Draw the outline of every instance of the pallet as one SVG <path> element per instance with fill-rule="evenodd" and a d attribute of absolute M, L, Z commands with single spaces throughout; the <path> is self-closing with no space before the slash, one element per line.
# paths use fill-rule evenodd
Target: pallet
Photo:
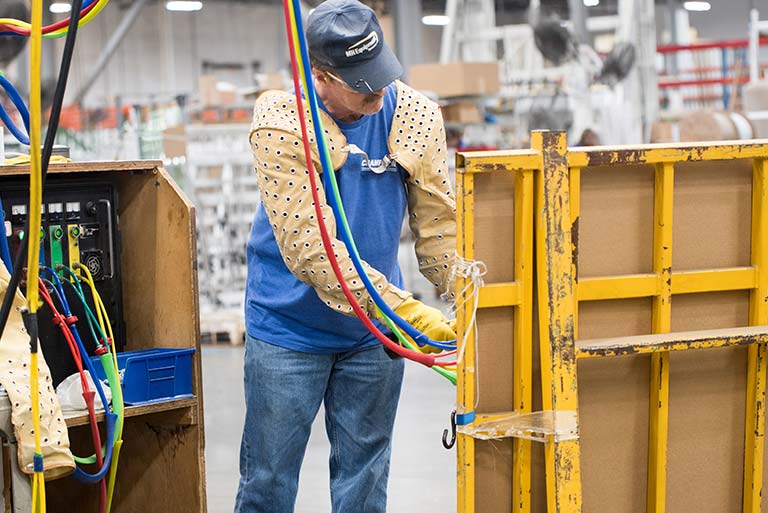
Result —
<path fill-rule="evenodd" d="M 245 340 L 245 331 L 244 316 L 242 311 L 229 311 L 214 311 L 202 313 L 200 321 L 201 327 L 201 343 L 213 345 L 227 344 L 234 345 L 243 345 Z"/>

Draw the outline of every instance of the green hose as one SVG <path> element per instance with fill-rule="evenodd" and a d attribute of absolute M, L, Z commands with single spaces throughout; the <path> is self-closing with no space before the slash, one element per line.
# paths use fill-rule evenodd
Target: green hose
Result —
<path fill-rule="evenodd" d="M 112 393 L 112 409 L 117 415 L 116 427 L 112 443 L 116 444 L 120 437 L 122 432 L 124 421 L 124 407 L 119 379 L 109 352 L 99 355 L 99 359 L 104 370 Z M 74 460 L 81 465 L 96 463 L 96 454 L 86 457 L 82 457 L 74 456 Z M 102 453 L 104 457 L 106 454 L 106 448 L 102 448 Z M 117 455 L 113 454 L 113 461 Z M 113 451 L 118 448 L 114 445 Z"/>
<path fill-rule="evenodd" d="M 403 345 L 409 349 L 418 351 L 414 344 L 407 338 L 403 335 L 389 318 L 383 315 L 379 312 L 384 322 L 401 343 Z M 455 371 L 451 371 L 438 366 L 433 366 L 432 369 L 440 375 L 446 378 L 454 385 L 456 385 L 456 375 Z"/>

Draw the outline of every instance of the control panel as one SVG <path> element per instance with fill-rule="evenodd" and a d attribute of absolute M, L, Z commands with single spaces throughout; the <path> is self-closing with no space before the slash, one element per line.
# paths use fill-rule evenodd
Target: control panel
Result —
<path fill-rule="evenodd" d="M 125 335 L 122 307 L 120 260 L 120 240 L 116 193 L 112 184 L 68 178 L 62 179 L 53 175 L 48 178 L 43 197 L 41 231 L 35 235 L 41 239 L 39 258 L 40 266 L 52 269 L 63 282 L 72 278 L 61 266 L 66 266 L 80 274 L 76 264 L 85 265 L 92 275 L 95 286 L 105 305 L 111 322 L 118 351 L 123 350 Z M 24 238 L 32 235 L 25 232 L 27 218 L 28 180 L 7 178 L 0 181 L 0 199 L 4 208 L 5 231 L 12 257 L 14 260 Z M 68 376 L 77 372 L 66 342 L 58 327 L 52 323 L 52 312 L 44 304 L 37 314 L 41 348 L 52 374 L 55 386 Z M 82 301 L 71 287 L 64 283 L 63 289 L 72 312 L 78 318 L 77 327 L 84 344 L 91 354 L 96 346 L 87 324 L 86 313 Z M 93 310 L 94 304 L 90 289 L 85 283 L 81 283 L 86 301 Z M 42 269 L 39 276 L 50 281 L 51 275 Z M 53 291 L 50 292 L 60 312 L 64 313 Z M 22 281 L 22 292 L 27 283 Z"/>

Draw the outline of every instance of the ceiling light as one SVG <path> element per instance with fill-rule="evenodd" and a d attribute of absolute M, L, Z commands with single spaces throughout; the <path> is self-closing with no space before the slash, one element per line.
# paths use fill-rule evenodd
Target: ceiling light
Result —
<path fill-rule="evenodd" d="M 435 26 L 445 26 L 449 24 L 450 20 L 449 16 L 441 15 L 428 15 L 422 17 L 422 22 L 424 25 Z"/>
<path fill-rule="evenodd" d="M 600 2 L 600 0 L 583 0 L 584 5 L 588 7 L 591 7 L 598 6 Z"/>
<path fill-rule="evenodd" d="M 71 11 L 71 5 L 67 3 L 61 2 L 54 2 L 49 7 L 49 11 L 54 14 L 67 13 Z"/>
<path fill-rule="evenodd" d="M 201 10 L 203 6 L 202 1 L 194 0 L 171 0 L 166 2 L 166 9 L 169 11 L 175 11 L 186 12 L 197 11 Z"/>
<path fill-rule="evenodd" d="M 711 4 L 706 1 L 686 1 L 682 4 L 684 8 L 689 11 L 709 11 L 711 8 Z"/>

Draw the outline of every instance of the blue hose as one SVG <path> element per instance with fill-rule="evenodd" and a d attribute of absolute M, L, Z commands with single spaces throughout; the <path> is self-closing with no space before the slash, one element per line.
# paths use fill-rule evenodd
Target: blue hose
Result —
<path fill-rule="evenodd" d="M 106 442 L 105 440 L 106 452 L 100 470 L 94 474 L 90 474 L 84 471 L 78 466 L 76 466 L 73 477 L 81 482 L 89 484 L 95 484 L 104 479 L 110 467 L 113 450 L 115 434 L 115 426 L 118 415 L 108 410 L 108 403 L 104 394 L 103 389 L 87 352 L 78 334 L 75 326 L 71 325 L 70 327 L 82 356 L 97 388 L 97 391 L 105 409 L 106 433 Z M 65 312 L 66 316 L 71 316 L 68 303 L 65 298 L 61 281 L 51 268 L 44 267 L 54 278 L 56 285 L 53 286 L 53 290 Z M 53 285 L 49 280 L 43 281 Z"/>
<path fill-rule="evenodd" d="M 96 387 L 99 396 L 106 412 L 108 409 L 108 402 L 101 383 L 86 348 L 83 343 L 75 324 L 71 324 L 69 327 L 72 333 L 87 369 Z M 43 268 L 53 277 L 54 287 L 54 291 L 64 311 L 65 317 L 70 317 L 72 313 L 64 292 L 62 283 L 57 274 L 49 267 Z"/>
<path fill-rule="evenodd" d="M 332 191 L 331 175 L 334 171 L 332 165 L 327 159 L 326 144 L 315 91 L 313 84 L 308 50 L 304 32 L 299 0 L 292 0 L 295 12 L 299 44 L 303 62 L 304 72 L 307 81 L 305 93 L 308 99 L 320 156 L 323 184 L 327 192 L 326 196 L 337 222 L 339 239 L 347 246 L 352 262 L 366 289 L 377 307 L 420 346 L 429 345 L 437 348 L 450 350 L 455 349 L 456 340 L 443 342 L 434 341 L 416 329 L 394 312 L 379 294 L 365 271 L 352 236 L 342 218 L 339 205 Z"/>
<path fill-rule="evenodd" d="M 9 246 L 5 231 L 5 221 L 2 201 L 0 198 L 0 230 L 2 230 L 2 234 L 0 234 L 0 257 L 10 274 L 12 273 L 13 265 L 13 261 L 11 257 Z"/>
<path fill-rule="evenodd" d="M 89 484 L 95 484 L 103 479 L 110 468 L 114 443 L 105 443 L 107 448 L 105 457 L 104 457 L 101 469 L 96 474 L 90 474 L 84 471 L 78 466 L 76 466 L 73 477 L 81 482 Z M 115 426 L 117 418 L 117 414 L 110 412 L 106 412 L 106 441 L 114 440 Z"/>
<path fill-rule="evenodd" d="M 29 112 L 23 100 L 18 92 L 8 79 L 0 73 L 0 85 L 4 90 L 18 110 L 21 116 L 27 131 L 27 134 L 23 133 L 15 124 L 1 103 L 0 106 L 0 118 L 15 138 L 21 143 L 25 145 L 30 145 L 28 134 L 29 130 Z"/>

